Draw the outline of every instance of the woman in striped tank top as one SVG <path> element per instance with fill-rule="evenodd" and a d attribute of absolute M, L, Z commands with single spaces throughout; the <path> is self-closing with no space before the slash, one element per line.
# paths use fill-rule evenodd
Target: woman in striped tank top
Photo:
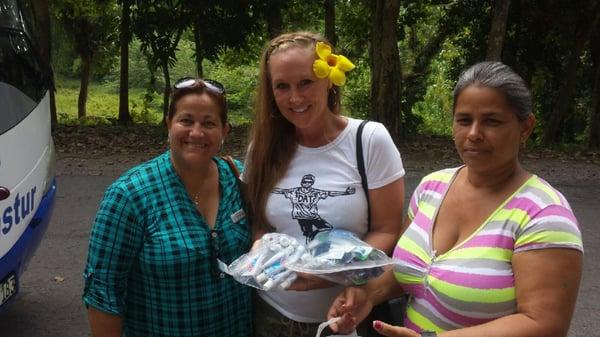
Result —
<path fill-rule="evenodd" d="M 432 173 L 424 177 L 411 198 L 405 230 L 398 242 L 393 255 L 397 264 L 393 270 L 364 286 L 348 288 L 338 296 L 330 308 L 329 317 L 343 317 L 331 327 L 336 332 L 349 331 L 364 318 L 374 305 L 405 293 L 409 295 L 404 327 L 394 327 L 378 320 L 372 324 L 382 335 L 407 337 L 430 336 L 451 337 L 487 336 L 519 337 L 566 336 L 574 309 L 581 277 L 583 246 L 577 221 L 566 199 L 543 179 L 525 170 L 518 161 L 519 147 L 526 142 L 535 125 L 530 93 L 521 77 L 504 64 L 497 62 L 482 62 L 467 69 L 460 77 L 454 91 L 453 130 L 455 146 L 465 165 Z"/>

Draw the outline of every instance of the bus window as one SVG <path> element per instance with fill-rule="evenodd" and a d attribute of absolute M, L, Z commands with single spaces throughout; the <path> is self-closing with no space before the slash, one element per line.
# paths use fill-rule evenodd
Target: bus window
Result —
<path fill-rule="evenodd" d="M 0 100 L 3 104 L 0 114 L 0 134 L 4 133 L 23 120 L 42 99 L 47 91 L 51 86 L 49 66 L 44 65 L 39 56 L 35 51 L 35 46 L 31 43 L 32 39 L 28 36 L 27 27 L 23 21 L 32 22 L 31 11 L 18 11 L 17 2 L 13 1 L 3 1 L 0 7 Z M 30 9 L 27 5 L 24 9 Z"/>

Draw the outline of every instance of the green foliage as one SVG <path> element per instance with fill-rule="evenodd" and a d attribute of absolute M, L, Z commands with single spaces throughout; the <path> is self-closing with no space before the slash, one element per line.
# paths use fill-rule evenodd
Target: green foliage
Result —
<path fill-rule="evenodd" d="M 438 58 L 432 62 L 432 71 L 427 83 L 427 91 L 422 101 L 416 103 L 413 107 L 413 114 L 419 117 L 422 123 L 418 128 L 418 132 L 422 134 L 441 135 L 450 136 L 452 132 L 452 107 L 453 101 L 452 94 L 454 81 L 450 80 L 447 73 L 450 67 L 451 61 L 457 56 L 455 50 L 451 49 L 443 49 Z M 447 44 L 448 48 L 451 45 Z"/>
<path fill-rule="evenodd" d="M 226 89 L 229 113 L 229 121 L 234 125 L 246 125 L 252 122 L 253 114 L 252 110 L 258 75 L 258 67 L 251 65 L 228 66 L 223 62 L 216 61 L 215 63 L 207 62 L 205 68 L 206 78 L 214 79 L 223 84 Z"/>
<path fill-rule="evenodd" d="M 118 9 L 115 2 L 108 0 L 90 2 L 75 0 L 57 0 L 51 2 L 51 11 L 61 27 L 53 36 L 58 36 L 58 46 L 68 46 L 66 39 L 70 41 L 71 48 L 79 58 L 89 58 L 94 62 L 96 73 L 101 76 L 109 72 L 118 55 L 116 51 L 117 31 L 117 15 Z M 70 63 L 67 69 L 61 69 L 72 74 L 79 74 L 79 65 L 73 58 L 73 54 L 60 50 L 58 54 L 63 67 Z M 58 28 L 56 22 L 53 28 Z M 55 44 L 54 49 L 58 49 Z M 68 59 L 73 60 L 68 63 Z"/>
<path fill-rule="evenodd" d="M 336 2 L 336 33 L 338 36 L 338 44 L 335 49 L 353 60 L 360 58 L 365 60 L 367 68 L 369 63 L 368 54 L 369 36 L 369 28 L 371 24 L 369 8 L 363 4 L 363 1 L 358 1 L 350 1 Z"/>
<path fill-rule="evenodd" d="M 590 12 L 589 7 L 593 2 L 585 0 L 553 0 L 539 3 L 528 1 L 517 7 L 511 5 L 503 54 L 503 61 L 512 67 L 530 84 L 534 102 L 534 112 L 537 118 L 537 125 L 534 134 L 538 143 L 544 130 L 548 129 L 550 119 L 555 115 L 558 99 L 568 94 L 560 89 L 565 82 L 566 78 L 572 74 L 567 74 L 567 66 L 575 48 L 575 43 L 582 34 L 581 28 Z M 558 137 L 563 142 L 582 142 L 585 137 L 591 104 L 589 99 L 593 84 L 592 77 L 595 71 L 587 50 L 580 58 L 576 73 L 576 87 L 565 112 L 566 118 L 561 124 Z"/>
<path fill-rule="evenodd" d="M 399 16 L 399 37 L 398 46 L 401 60 L 402 78 L 402 118 L 404 136 L 413 136 L 422 130 L 423 119 L 429 119 L 427 124 L 433 124 L 430 113 L 418 115 L 415 111 L 415 106 L 420 102 L 429 108 L 425 111 L 437 111 L 436 95 L 427 95 L 428 89 L 427 84 L 430 79 L 435 76 L 432 64 L 436 58 L 443 42 L 451 30 L 444 27 L 444 17 L 448 11 L 442 6 L 432 6 L 429 2 L 411 2 L 402 7 Z"/>
<path fill-rule="evenodd" d="M 261 50 L 268 41 L 265 11 L 276 2 L 259 0 L 189 2 L 170 0 L 135 1 L 132 10 L 135 18 L 132 23 L 138 33 L 130 45 L 130 108 L 135 122 L 160 123 L 164 79 L 157 67 L 167 56 L 171 81 L 184 76 L 196 76 L 196 65 L 193 20 L 204 18 L 199 26 L 203 34 L 200 45 L 203 61 L 204 76 L 222 82 L 227 89 L 231 121 L 236 125 L 248 124 L 253 120 L 252 107 Z M 398 44 L 402 66 L 402 97 L 403 121 L 406 132 L 448 136 L 451 132 L 452 88 L 460 73 L 466 67 L 484 59 L 493 11 L 493 0 L 427 1 L 402 2 L 398 24 L 400 38 Z M 522 75 L 532 90 L 537 124 L 533 142 L 542 134 L 559 94 L 560 84 L 564 82 L 566 65 L 573 46 L 574 32 L 584 9 L 585 0 L 553 0 L 541 3 L 528 0 L 511 3 L 503 51 L 503 61 Z M 110 123 L 117 118 L 118 102 L 119 61 L 116 49 L 105 48 L 106 56 L 94 65 L 95 81 L 91 84 L 88 105 L 89 117 L 81 121 L 75 121 L 79 82 L 68 80 L 78 76 L 79 64 L 68 32 L 63 25 L 64 17 L 55 15 L 59 20 L 53 21 L 53 61 L 59 89 L 57 97 L 60 122 L 85 124 Z M 335 51 L 349 57 L 358 67 L 348 74 L 348 82 L 342 89 L 342 107 L 346 115 L 364 118 L 370 114 L 373 105 L 370 99 L 371 85 L 369 50 L 372 2 L 368 0 L 335 1 L 337 46 Z M 588 49 L 580 59 L 581 64 L 577 71 L 577 88 L 562 129 L 565 141 L 572 143 L 583 142 L 588 132 L 594 67 Z M 283 31 L 308 30 L 324 33 L 324 10 L 322 1 L 277 0 L 282 9 Z M 113 1 L 83 2 L 79 0 L 58 0 L 51 5 L 54 13 L 71 5 L 67 18 L 94 17 L 101 6 L 109 6 L 109 13 L 117 4 Z M 178 33 L 182 36 L 177 45 L 173 45 Z M 114 18 L 119 14 L 103 15 Z"/>
<path fill-rule="evenodd" d="M 194 60 L 194 46 L 193 41 L 182 39 L 179 43 L 176 53 L 176 57 L 177 61 L 170 69 L 173 80 L 176 80 L 183 77 L 188 76 L 195 76 L 196 72 L 196 66 Z"/>
<path fill-rule="evenodd" d="M 144 1 L 138 1 L 133 11 L 132 26 L 132 30 L 141 43 L 140 48 L 142 52 L 147 58 L 152 69 L 156 69 L 159 67 L 172 66 L 177 61 L 175 54 L 180 37 L 187 24 L 184 20 L 183 9 L 179 2 L 158 0 L 146 0 Z"/>
<path fill-rule="evenodd" d="M 411 73 L 417 61 L 417 58 L 430 41 L 434 39 L 440 33 L 440 23 L 447 12 L 442 6 L 433 6 L 424 2 L 413 2 L 401 8 L 401 12 L 399 18 L 399 30 L 400 40 L 398 44 L 401 57 L 402 68 L 407 73 Z"/>
<path fill-rule="evenodd" d="M 488 0 L 466 0 L 455 3 L 452 8 L 453 25 L 456 32 L 450 37 L 450 41 L 457 50 L 460 55 L 454 59 L 448 73 L 449 78 L 456 80 L 465 68 L 480 61 L 484 61 L 487 46 L 487 42 L 492 14 L 492 1 Z"/>
<path fill-rule="evenodd" d="M 283 12 L 284 31 L 310 30 L 324 34 L 324 12 L 323 1 L 292 0 L 287 2 L 287 6 Z"/>
<path fill-rule="evenodd" d="M 118 112 L 118 91 L 115 91 L 115 84 L 110 82 L 105 84 L 95 83 L 91 83 L 90 88 L 90 93 L 88 99 L 88 116 L 80 120 L 77 119 L 77 101 L 79 93 L 79 81 L 71 79 L 57 78 L 56 83 L 57 90 L 56 97 L 56 101 L 58 120 L 60 124 L 71 125 L 81 125 L 114 124 L 117 118 Z M 144 112 L 144 97 L 146 93 L 143 88 L 130 88 L 130 112 L 135 123 L 145 123 L 156 124 L 161 122 L 161 116 L 160 112 L 161 104 L 160 95 L 154 93 L 149 104 Z"/>
<path fill-rule="evenodd" d="M 129 86 L 135 88 L 144 88 L 148 85 L 151 74 L 148 65 L 148 61 L 140 49 L 141 43 L 139 39 L 134 38 L 130 44 L 129 59 Z M 175 53 L 176 61 L 170 69 L 172 79 L 177 79 L 186 76 L 195 76 L 195 71 L 193 43 L 183 38 L 179 43 L 178 48 Z M 118 90 L 119 72 L 119 64 L 116 63 L 109 74 L 103 78 L 105 82 L 113 82 L 116 90 Z M 155 91 L 161 91 L 164 85 L 164 78 L 158 77 L 154 86 Z"/>
<path fill-rule="evenodd" d="M 355 62 L 356 68 L 347 74 L 347 83 L 342 89 L 342 112 L 346 115 L 358 118 L 365 119 L 370 116 L 371 106 L 370 94 L 371 86 L 371 75 L 369 66 L 367 61 L 359 59 Z"/>
<path fill-rule="evenodd" d="M 199 53 L 202 59 L 206 59 L 214 61 L 219 57 L 221 52 L 226 48 L 236 48 L 241 46 L 245 43 L 247 35 L 256 30 L 259 26 L 257 21 L 253 20 L 253 16 L 250 10 L 253 1 L 246 0 L 242 1 L 234 0 L 209 0 L 205 1 L 183 1 L 184 21 L 191 27 L 192 35 L 191 41 L 193 41 L 197 49 L 193 56 Z"/>
<path fill-rule="evenodd" d="M 53 69 L 55 76 L 64 77 L 69 77 L 76 78 L 79 74 L 78 67 L 74 73 L 73 69 L 73 64 L 78 57 L 72 47 L 72 43 L 63 26 L 58 20 L 51 20 L 52 40 L 52 57 Z"/>
<path fill-rule="evenodd" d="M 222 62 L 226 66 L 237 66 L 253 64 L 254 65 L 258 65 L 261 53 L 264 47 L 268 42 L 264 31 L 258 31 L 248 35 L 245 44 L 236 48 L 226 48 L 222 50 L 218 62 Z"/>
<path fill-rule="evenodd" d="M 543 133 L 543 131 L 546 126 L 546 120 L 543 118 L 542 113 L 547 107 L 545 105 L 545 96 L 550 88 L 548 88 L 548 84 L 552 82 L 552 71 L 544 67 L 538 69 L 533 75 L 530 81 L 530 89 L 532 93 L 533 107 L 533 112 L 536 117 L 536 125 L 532 137 L 532 141 L 539 143 L 540 137 Z"/>

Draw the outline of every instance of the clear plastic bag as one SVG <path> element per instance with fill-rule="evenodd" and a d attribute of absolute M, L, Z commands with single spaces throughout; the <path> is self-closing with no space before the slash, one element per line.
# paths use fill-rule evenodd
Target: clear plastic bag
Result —
<path fill-rule="evenodd" d="M 258 289 L 267 291 L 277 287 L 283 289 L 287 289 L 296 278 L 297 274 L 286 267 L 286 262 L 293 262 L 303 257 L 307 257 L 306 248 L 295 239 L 289 235 L 276 233 L 269 233 L 264 235 L 258 244 L 249 252 L 239 257 L 228 266 L 221 262 L 219 263 L 221 270 L 229 274 L 237 281 L 243 284 L 251 286 Z"/>
<path fill-rule="evenodd" d="M 256 247 L 249 252 L 239 257 L 228 266 L 220 261 L 220 268 L 241 283 L 258 289 L 267 291 L 277 287 L 281 289 L 287 289 L 297 277 L 298 272 L 309 274 L 343 285 L 361 285 L 373 278 L 380 276 L 394 261 L 383 252 L 374 248 L 358 238 L 350 232 L 338 229 L 317 234 L 307 247 L 301 244 L 294 238 L 286 234 L 274 233 L 265 234 Z"/>
<path fill-rule="evenodd" d="M 307 247 L 310 256 L 286 264 L 287 268 L 293 271 L 310 274 L 343 285 L 360 285 L 383 274 L 395 262 L 383 252 L 373 247 L 361 240 L 348 230 L 335 229 L 330 231 L 317 234 Z"/>

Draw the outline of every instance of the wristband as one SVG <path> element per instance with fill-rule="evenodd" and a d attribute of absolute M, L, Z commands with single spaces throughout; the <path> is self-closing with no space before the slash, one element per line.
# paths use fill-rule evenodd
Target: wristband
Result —
<path fill-rule="evenodd" d="M 421 333 L 421 337 L 437 337 L 437 333 L 433 331 L 422 331 Z"/>

